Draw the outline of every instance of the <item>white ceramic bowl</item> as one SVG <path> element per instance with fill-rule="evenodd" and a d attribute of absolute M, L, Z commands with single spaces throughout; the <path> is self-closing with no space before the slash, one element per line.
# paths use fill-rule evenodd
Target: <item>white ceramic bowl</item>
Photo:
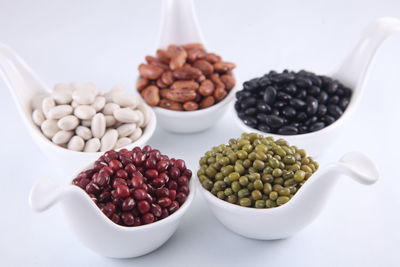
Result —
<path fill-rule="evenodd" d="M 91 152 L 78 152 L 66 149 L 55 144 L 45 137 L 32 120 L 32 110 L 31 103 L 34 96 L 41 95 L 45 95 L 51 92 L 50 88 L 40 80 L 27 64 L 10 48 L 0 43 L 0 73 L 4 79 L 12 95 L 24 123 L 32 138 L 47 157 L 51 160 L 55 162 L 65 170 L 68 174 L 72 174 L 77 169 L 84 165 L 94 161 L 101 156 L 104 152 L 89 153 Z M 143 135 L 135 142 L 121 148 L 131 149 L 135 146 L 143 146 L 148 141 L 155 131 L 156 125 L 156 116 L 150 107 L 151 120 L 144 130 Z"/>
<path fill-rule="evenodd" d="M 128 227 L 117 225 L 104 215 L 101 211 L 85 192 L 80 188 L 72 184 L 62 185 L 52 179 L 44 179 L 40 180 L 32 187 L 29 198 L 30 205 L 33 210 L 39 212 L 46 210 L 58 202 L 60 202 L 64 216 L 75 234 L 82 244 L 91 250 L 103 256 L 115 258 L 129 258 L 141 256 L 155 250 L 164 244 L 172 235 L 176 230 L 183 216 L 186 212 L 191 204 L 195 193 L 194 176 L 189 183 L 190 192 L 188 198 L 180 208 L 173 214 L 159 221 L 146 225 L 135 227 Z M 81 171 L 88 169 L 84 167 Z"/>
<path fill-rule="evenodd" d="M 208 204 L 216 218 L 226 227 L 232 231 L 242 236 L 255 239 L 266 240 L 282 239 L 291 236 L 301 230 L 312 222 L 318 215 L 322 211 L 330 193 L 340 176 L 346 176 L 353 179 L 362 184 L 367 185 L 375 183 L 379 177 L 379 173 L 377 168 L 373 162 L 366 156 L 358 152 L 351 152 L 344 155 L 338 162 L 329 164 L 316 172 L 298 191 L 289 202 L 281 206 L 274 208 L 260 209 L 244 207 L 227 202 L 218 198 L 202 187 L 196 176 L 196 182 L 198 187 Z"/>

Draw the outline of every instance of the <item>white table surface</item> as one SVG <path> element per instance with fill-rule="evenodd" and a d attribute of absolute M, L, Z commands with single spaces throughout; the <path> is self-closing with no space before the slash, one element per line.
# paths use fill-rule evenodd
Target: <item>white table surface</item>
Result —
<path fill-rule="evenodd" d="M 107 259 L 93 253 L 82 246 L 72 233 L 57 207 L 39 215 L 31 211 L 27 200 L 30 187 L 39 177 L 48 176 L 63 180 L 69 179 L 44 156 L 28 134 L 4 83 L 0 81 L 0 122 L 1 128 L 0 151 L 0 266 L 248 266 L 400 266 L 400 223 L 399 128 L 400 70 L 400 35 L 389 38 L 377 55 L 361 102 L 351 124 L 334 147 L 319 160 L 321 164 L 337 159 L 346 151 L 359 150 L 369 154 L 377 163 L 381 171 L 381 180 L 373 186 L 361 186 L 353 181 L 344 179 L 337 184 L 325 209 L 313 224 L 289 239 L 269 242 L 246 239 L 227 230 L 213 217 L 203 198 L 198 195 L 177 231 L 167 243 L 155 252 L 139 258 L 126 260 Z M 105 90 L 116 84 L 121 84 L 131 91 L 137 74 L 136 68 L 146 54 L 152 53 L 157 37 L 161 1 L 91 1 L 0 0 L 0 41 L 12 46 L 48 84 L 73 81 L 93 81 Z M 352 48 L 366 24 L 377 17 L 389 15 L 400 17 L 400 2 L 395 0 L 369 1 L 305 1 L 273 0 L 267 1 L 197 0 L 198 16 L 210 50 L 220 53 L 226 59 L 237 63 L 237 75 L 241 81 L 263 74 L 271 69 L 298 69 L 303 68 L 321 73 L 328 73 L 336 68 L 347 52 Z M 196 170 L 198 158 L 209 148 L 239 135 L 241 131 L 233 124 L 232 113 L 227 113 L 217 126 L 205 132 L 191 135 L 174 135 L 159 128 L 148 143 L 169 155 L 184 158 L 192 169 Z"/>

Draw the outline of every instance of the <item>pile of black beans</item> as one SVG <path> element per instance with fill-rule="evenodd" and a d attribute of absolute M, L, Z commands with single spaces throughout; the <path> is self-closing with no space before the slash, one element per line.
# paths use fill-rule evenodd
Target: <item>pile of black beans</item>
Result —
<path fill-rule="evenodd" d="M 243 83 L 243 89 L 237 92 L 236 96 L 237 100 L 235 106 L 239 118 L 248 126 L 267 133 L 274 133 L 284 135 L 294 135 L 317 131 L 331 124 L 341 116 L 347 107 L 351 99 L 352 91 L 336 80 L 329 77 L 302 70 L 298 72 L 285 70 L 281 73 L 272 71 L 259 78 L 255 78 Z"/>

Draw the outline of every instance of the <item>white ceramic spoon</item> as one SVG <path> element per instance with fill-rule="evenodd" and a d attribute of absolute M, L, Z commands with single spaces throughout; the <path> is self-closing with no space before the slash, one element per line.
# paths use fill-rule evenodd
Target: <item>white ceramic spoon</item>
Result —
<path fill-rule="evenodd" d="M 292 198 L 289 202 L 279 207 L 267 209 L 259 209 L 243 207 L 229 203 L 218 198 L 203 188 L 197 178 L 198 187 L 204 196 L 210 207 L 213 213 L 222 224 L 232 231 L 245 237 L 264 240 L 269 240 L 286 238 L 294 234 L 302 229 L 312 222 L 322 210 L 334 186 L 340 177 L 344 176 L 353 179 L 362 184 L 367 185 L 373 184 L 378 180 L 379 176 L 378 170 L 374 163 L 366 156 L 358 152 L 352 152 L 345 154 L 337 163 L 332 163 L 317 171 L 300 189 Z"/>
<path fill-rule="evenodd" d="M 168 45 L 173 44 L 201 43 L 207 47 L 202 36 L 195 12 L 192 0 L 163 0 L 161 23 L 160 30 L 160 37 L 157 48 L 165 49 Z M 153 108 L 158 118 L 158 123 L 166 130 L 178 133 L 189 133 L 202 131 L 207 129 L 216 124 L 226 111 L 229 106 L 228 104 L 233 100 L 235 93 L 235 86 L 229 93 L 226 98 L 217 104 L 205 109 L 194 111 L 174 111 L 157 107 Z"/>
<path fill-rule="evenodd" d="M 83 165 L 94 161 L 102 155 L 102 152 L 91 153 L 85 152 L 78 152 L 66 149 L 54 144 L 44 136 L 32 120 L 32 112 L 31 101 L 34 96 L 41 94 L 49 94 L 51 91 L 49 87 L 43 83 L 25 62 L 10 48 L 0 43 L 0 73 L 3 78 L 13 97 L 14 101 L 18 108 L 20 114 L 30 134 L 40 148 L 48 158 L 55 161 L 70 174 Z M 153 111 L 151 111 L 151 119 L 149 124 L 145 129 L 141 139 L 123 148 L 131 149 L 135 146 L 141 146 L 145 144 L 153 134 L 156 126 L 156 117 Z"/>
<path fill-rule="evenodd" d="M 355 109 L 361 98 L 365 83 L 367 79 L 371 63 L 378 49 L 386 38 L 390 36 L 392 33 L 400 31 L 400 20 L 388 17 L 384 17 L 377 20 L 370 24 L 365 30 L 360 40 L 354 49 L 340 66 L 338 71 L 334 72 L 331 76 L 344 84 L 353 90 L 353 94 L 349 105 L 342 116 L 335 122 L 327 127 L 315 132 L 298 135 L 289 135 L 267 134 L 276 138 L 283 138 L 292 144 L 305 149 L 311 156 L 319 156 L 331 146 L 341 133 L 345 131 L 346 123 L 349 123 L 350 116 L 354 113 Z M 263 134 L 265 133 L 249 127 L 242 122 L 238 117 L 236 111 L 233 110 L 234 114 L 234 118 L 239 127 L 246 132 L 257 132 Z"/>
<path fill-rule="evenodd" d="M 184 204 L 174 213 L 168 217 L 154 223 L 137 227 L 125 227 L 116 224 L 106 217 L 85 192 L 80 188 L 74 185 L 68 184 L 61 184 L 54 179 L 46 178 L 40 180 L 32 187 L 29 198 L 29 203 L 32 209 L 37 212 L 43 212 L 57 203 L 60 204 L 65 217 L 73 231 L 84 246 L 101 255 L 114 258 L 126 258 L 137 257 L 148 253 L 156 249 L 166 242 L 172 235 L 178 227 L 182 217 L 188 209 L 194 197 L 196 187 L 193 180 L 194 176 L 189 183 L 190 192 L 188 197 Z M 88 169 L 89 168 L 85 168 L 81 171 Z"/>

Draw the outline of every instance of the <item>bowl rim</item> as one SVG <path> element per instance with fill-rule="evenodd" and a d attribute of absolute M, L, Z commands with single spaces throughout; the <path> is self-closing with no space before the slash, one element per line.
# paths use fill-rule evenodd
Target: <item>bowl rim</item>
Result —
<path fill-rule="evenodd" d="M 125 146 L 118 148 L 118 150 L 125 148 L 125 149 L 129 149 L 143 142 L 147 142 L 153 135 L 156 129 L 157 121 L 157 117 L 154 112 L 152 108 L 145 103 L 146 102 L 141 101 L 140 104 L 146 105 L 146 108 L 150 111 L 151 117 L 148 123 L 145 127 L 142 136 L 137 140 Z M 76 151 L 70 150 L 53 143 L 41 132 L 39 128 L 32 120 L 32 118 L 28 120 L 40 141 L 43 141 L 47 145 L 53 148 L 58 151 L 65 153 L 70 153 L 82 155 L 99 156 L 107 151 L 90 152 Z"/>
<path fill-rule="evenodd" d="M 125 226 L 119 225 L 115 223 L 105 215 L 95 203 L 83 189 L 78 186 L 72 184 L 73 179 L 69 181 L 68 186 L 68 190 L 73 190 L 76 192 L 85 196 L 86 201 L 90 202 L 91 207 L 95 210 L 96 213 L 100 215 L 104 222 L 105 223 L 117 231 L 134 232 L 151 229 L 152 228 L 159 227 L 177 220 L 185 214 L 192 202 L 197 189 L 194 183 L 194 176 L 192 175 L 189 182 L 189 187 L 190 191 L 188 196 L 186 200 L 183 204 L 177 211 L 167 217 L 155 222 L 149 224 L 137 226 Z M 93 167 L 94 162 L 83 168 L 71 177 L 76 177 L 79 173 Z"/>

